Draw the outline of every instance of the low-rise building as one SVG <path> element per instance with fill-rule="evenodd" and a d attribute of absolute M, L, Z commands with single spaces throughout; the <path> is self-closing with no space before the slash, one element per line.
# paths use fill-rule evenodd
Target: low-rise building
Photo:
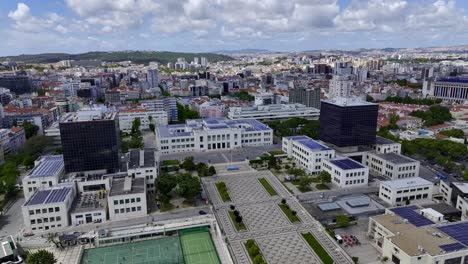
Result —
<path fill-rule="evenodd" d="M 368 182 L 369 171 L 368 167 L 364 166 L 357 162 L 349 158 L 345 157 L 338 157 L 340 158 L 326 159 L 323 160 L 323 170 L 327 171 L 331 176 L 331 182 L 337 186 L 341 188 L 346 188 L 367 186 Z"/>
<path fill-rule="evenodd" d="M 31 231 L 47 231 L 62 228 L 70 225 L 70 221 L 69 212 L 76 194 L 75 183 L 64 183 L 66 184 L 61 184 L 48 188 L 35 191 L 31 197 L 23 204 L 22 209 L 23 220 L 26 230 Z"/>
<path fill-rule="evenodd" d="M 48 155 L 41 157 L 35 161 L 35 166 L 29 174 L 23 178 L 22 182 L 25 199 L 29 199 L 33 194 L 36 190 L 40 190 L 44 189 L 49 188 L 58 184 L 63 177 L 65 173 L 64 168 L 64 161 L 62 155 Z"/>
<path fill-rule="evenodd" d="M 112 178 L 111 188 L 108 196 L 109 216 L 109 220 L 123 220 L 131 218 L 140 217 L 147 215 L 146 187 L 145 178 L 139 178 L 131 179 L 133 178 L 128 176 L 121 178 Z"/>
<path fill-rule="evenodd" d="M 335 151 L 324 144 L 318 141 L 316 141 L 306 136 L 293 136 L 289 137 L 283 137 L 282 150 L 286 153 L 288 157 L 293 159 L 302 167 L 309 173 L 314 174 L 320 173 L 322 170 L 322 166 L 323 160 L 333 158 L 335 154 Z"/>
<path fill-rule="evenodd" d="M 384 154 L 386 153 L 390 153 L 392 152 L 397 154 L 401 154 L 401 144 L 397 142 L 378 136 L 376 138 L 376 143 L 372 145 L 368 146 L 371 148 L 375 150 L 376 152 Z"/>
<path fill-rule="evenodd" d="M 408 264 L 460 264 L 468 263 L 468 222 L 446 223 L 441 214 L 429 208 L 423 209 L 411 204 L 411 206 L 391 208 L 386 210 L 386 214 L 377 216 L 370 217 L 368 232 L 368 236 L 372 239 L 376 249 L 382 254 L 381 259 L 387 259 L 389 263 Z"/>
<path fill-rule="evenodd" d="M 75 201 L 70 212 L 71 222 L 71 226 L 77 226 L 82 224 L 95 223 L 101 223 L 107 220 L 107 206 L 106 191 L 89 192 L 81 193 L 79 197 Z"/>
<path fill-rule="evenodd" d="M 404 204 L 407 200 L 411 203 L 427 203 L 431 202 L 432 197 L 433 193 L 433 183 L 422 178 L 418 177 L 409 178 L 387 181 L 380 182 L 379 197 L 381 199 L 390 205 L 394 206 Z"/>
<path fill-rule="evenodd" d="M 155 190 L 155 181 L 158 175 L 159 162 L 159 158 L 156 153 L 155 149 L 130 149 L 127 166 L 127 171 L 128 175 L 134 178 L 146 178 L 146 189 L 148 193 L 153 193 Z"/>
<path fill-rule="evenodd" d="M 441 180 L 440 183 L 440 189 L 442 196 L 443 201 L 451 205 L 456 207 L 457 209 L 461 211 L 461 220 L 468 220 L 468 183 L 464 182 L 452 182 Z"/>
<path fill-rule="evenodd" d="M 311 107 L 307 107 L 301 104 L 272 104 L 270 105 L 262 105 L 251 107 L 230 107 L 227 115 L 229 119 L 234 120 L 238 120 L 255 119 L 260 121 L 283 120 L 296 117 L 314 120 L 318 119 L 320 114 L 320 110 Z"/>
<path fill-rule="evenodd" d="M 405 178 L 415 177 L 419 176 L 420 162 L 408 157 L 398 154 L 392 152 L 383 154 L 374 152 L 368 152 L 365 156 L 364 154 L 363 164 L 369 167 L 370 171 L 375 173 L 379 175 L 387 177 L 393 180 Z"/>
<path fill-rule="evenodd" d="M 236 149 L 245 146 L 264 146 L 273 144 L 273 130 L 266 125 L 256 120 L 229 120 L 225 118 L 215 118 L 211 119 L 201 119 L 187 120 L 185 124 L 181 124 L 156 127 L 156 143 L 157 149 L 162 154 L 166 154 L 182 152 L 223 150 Z"/>
<path fill-rule="evenodd" d="M 168 125 L 168 119 L 167 112 L 162 110 L 158 111 L 149 111 L 145 109 L 128 109 L 119 111 L 118 117 L 119 121 L 119 126 L 120 130 L 127 133 L 131 131 L 132 125 L 134 120 L 138 118 L 140 119 L 140 130 L 148 130 L 150 124 L 154 124 L 156 126 L 162 125 L 164 126 Z"/>

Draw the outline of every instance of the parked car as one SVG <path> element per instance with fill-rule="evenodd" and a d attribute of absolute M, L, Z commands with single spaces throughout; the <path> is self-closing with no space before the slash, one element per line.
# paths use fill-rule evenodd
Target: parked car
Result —
<path fill-rule="evenodd" d="M 199 212 L 200 215 L 206 215 L 207 213 L 205 211 L 201 210 Z"/>

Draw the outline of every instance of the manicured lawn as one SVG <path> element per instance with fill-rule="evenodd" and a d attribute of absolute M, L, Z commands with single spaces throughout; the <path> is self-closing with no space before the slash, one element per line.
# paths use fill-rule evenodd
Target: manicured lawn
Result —
<path fill-rule="evenodd" d="M 330 189 L 327 185 L 323 184 L 317 184 L 315 187 L 319 190 L 328 190 Z"/>
<path fill-rule="evenodd" d="M 297 215 L 293 215 L 292 211 L 288 206 L 287 204 L 278 204 L 278 205 L 282 210 L 284 213 L 292 223 L 299 222 L 300 222 L 300 220 Z"/>
<path fill-rule="evenodd" d="M 221 197 L 224 202 L 231 201 L 231 199 L 228 192 L 226 184 L 223 182 L 218 182 L 215 184 L 218 191 Z"/>
<path fill-rule="evenodd" d="M 332 258 L 330 256 L 317 240 L 315 238 L 311 233 L 304 233 L 306 234 L 302 234 L 302 235 L 307 242 L 314 251 L 317 254 L 324 264 L 333 264 L 334 262 Z"/>
<path fill-rule="evenodd" d="M 247 229 L 246 228 L 243 222 L 238 223 L 235 219 L 236 219 L 236 216 L 234 215 L 234 211 L 229 211 L 229 215 L 237 231 L 243 230 Z"/>
<path fill-rule="evenodd" d="M 265 178 L 260 178 L 258 179 L 259 181 L 270 195 L 271 196 L 277 195 L 277 193 L 274 189 Z"/>
<path fill-rule="evenodd" d="M 180 164 L 179 160 L 166 160 L 162 161 L 161 165 L 164 166 L 173 166 L 178 165 Z"/>
<path fill-rule="evenodd" d="M 265 263 L 266 264 L 266 262 L 263 258 L 263 256 L 258 246 L 255 241 L 256 240 L 250 239 L 246 241 L 248 242 L 243 243 L 252 261 L 252 263 L 257 264 L 261 264 Z"/>

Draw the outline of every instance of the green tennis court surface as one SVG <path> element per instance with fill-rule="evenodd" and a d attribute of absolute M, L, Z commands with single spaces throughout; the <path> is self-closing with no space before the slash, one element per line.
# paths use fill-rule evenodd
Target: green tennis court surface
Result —
<path fill-rule="evenodd" d="M 186 264 L 220 264 L 220 261 L 218 257 L 217 253 L 210 235 L 209 231 L 196 231 L 194 232 L 180 232 L 180 238 L 185 261 Z"/>
<path fill-rule="evenodd" d="M 179 236 L 168 237 L 108 246 L 89 249 L 85 250 L 82 257 L 81 264 L 185 264 L 221 264 L 208 229 L 206 228 L 194 228 L 194 229 L 179 230 Z"/>
<path fill-rule="evenodd" d="M 183 257 L 178 237 L 169 237 L 163 238 L 122 244 L 111 246 L 101 247 L 85 250 L 82 259 L 81 264 L 161 264 L 184 264 Z"/>

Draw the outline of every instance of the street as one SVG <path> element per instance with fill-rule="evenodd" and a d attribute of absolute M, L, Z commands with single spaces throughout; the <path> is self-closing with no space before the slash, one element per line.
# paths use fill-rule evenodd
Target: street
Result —
<path fill-rule="evenodd" d="M 23 220 L 21 208 L 25 201 L 23 196 L 16 199 L 12 205 L 7 211 L 5 215 L 0 216 L 0 227 L 1 225 L 0 234 L 0 238 L 8 235 L 16 235 L 23 227 Z"/>

